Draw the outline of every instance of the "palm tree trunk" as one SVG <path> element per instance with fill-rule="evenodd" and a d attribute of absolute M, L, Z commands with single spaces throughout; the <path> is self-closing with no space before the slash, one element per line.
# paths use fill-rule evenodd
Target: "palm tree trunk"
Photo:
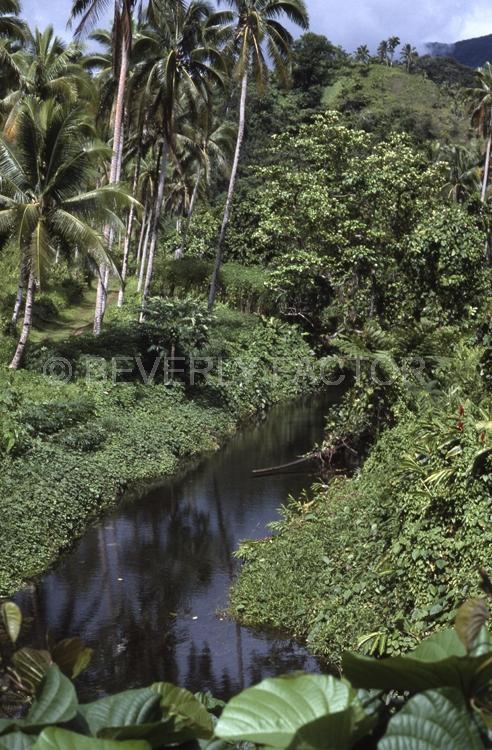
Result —
<path fill-rule="evenodd" d="M 128 270 L 128 265 L 129 253 L 135 213 L 135 207 L 133 203 L 130 208 L 126 234 L 125 237 L 123 259 L 121 275 L 121 279 L 117 305 L 122 308 L 124 301 L 125 283 Z M 135 167 L 132 191 L 132 197 L 135 198 L 140 173 L 141 159 L 141 148 L 138 148 L 137 161 Z"/>
<path fill-rule="evenodd" d="M 489 178 L 490 165 L 490 161 L 492 145 L 492 106 L 490 111 L 489 130 L 489 134 L 487 142 L 485 163 L 484 166 L 484 172 L 482 184 L 481 195 L 481 200 L 483 204 L 485 202 L 487 189 Z"/>
<path fill-rule="evenodd" d="M 150 234 L 152 226 L 153 220 L 153 214 L 155 209 L 155 205 L 150 209 L 147 224 L 145 238 L 143 246 L 138 280 L 137 291 L 141 293 L 144 281 L 147 262 L 149 244 L 150 238 Z"/>
<path fill-rule="evenodd" d="M 210 285 L 208 305 L 208 309 L 212 310 L 216 298 L 218 278 L 222 260 L 223 246 L 231 214 L 236 180 L 239 162 L 244 135 L 247 92 L 248 78 L 248 71 L 246 67 L 242 77 L 240 101 L 238 130 L 235 153 L 230 178 L 228 193 L 220 232 L 217 246 L 215 262 Z"/>
<path fill-rule="evenodd" d="M 22 263 L 19 273 L 19 277 L 17 291 L 16 296 L 11 322 L 13 326 L 17 325 L 23 298 L 23 293 L 26 279 L 25 278 L 26 275 L 24 266 Z"/>
<path fill-rule="evenodd" d="M 201 167 L 198 167 L 197 176 L 185 220 L 184 225 L 180 223 L 179 231 L 180 237 L 180 243 L 175 252 L 175 259 L 179 259 L 183 257 L 185 253 L 188 233 L 191 225 L 191 221 L 198 194 L 200 179 L 201 181 Z"/>
<path fill-rule="evenodd" d="M 182 217 L 178 217 L 176 221 L 176 233 L 178 240 L 178 245 L 175 250 L 174 256 L 175 260 L 179 259 L 183 256 L 184 248 L 183 220 Z"/>
<path fill-rule="evenodd" d="M 32 270 L 29 275 L 24 313 L 24 317 L 22 329 L 18 344 L 13 358 L 9 366 L 13 370 L 17 370 L 22 362 L 30 331 L 32 326 L 33 312 L 33 308 L 36 283 Z"/>
<path fill-rule="evenodd" d="M 129 52 L 127 43 L 123 40 L 121 47 L 121 55 L 113 132 L 113 148 L 109 181 L 112 185 L 120 179 L 123 149 L 123 130 L 124 106 L 129 59 Z M 109 281 L 109 269 L 106 264 L 102 264 L 99 270 L 99 274 L 93 330 L 94 335 L 99 335 L 101 330 L 107 301 L 107 289 Z M 105 232 L 107 239 L 109 252 L 111 252 L 113 240 L 113 232 L 108 227 Z"/>
<path fill-rule="evenodd" d="M 142 299 L 142 308 L 140 316 L 140 322 L 143 322 L 145 318 L 145 308 L 149 296 L 153 274 L 153 267 L 159 231 L 159 225 L 164 196 L 167 160 L 167 143 L 163 142 L 160 155 L 158 173 L 159 171 L 159 179 L 151 230 L 147 267 Z"/>
<path fill-rule="evenodd" d="M 199 186 L 201 179 L 202 170 L 199 166 L 197 173 L 197 175 L 190 203 L 188 213 L 188 220 L 190 220 L 193 214 L 196 201 L 198 196 Z"/>
<path fill-rule="evenodd" d="M 142 255 L 142 251 L 146 232 L 147 227 L 148 207 L 148 201 L 146 201 L 142 218 L 141 228 L 140 232 L 138 245 L 137 250 L 135 266 L 135 275 L 138 275 L 139 268 Z"/>

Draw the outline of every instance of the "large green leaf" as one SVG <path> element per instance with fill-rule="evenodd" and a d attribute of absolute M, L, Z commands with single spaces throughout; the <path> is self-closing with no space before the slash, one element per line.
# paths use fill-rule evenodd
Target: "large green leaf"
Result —
<path fill-rule="evenodd" d="M 20 608 L 13 602 L 7 601 L 2 604 L 0 610 L 3 624 L 6 633 L 11 641 L 15 644 L 20 633 L 22 622 L 22 614 Z"/>
<path fill-rule="evenodd" d="M 490 615 L 489 609 L 486 602 L 482 599 L 468 599 L 458 610 L 455 621 L 455 629 L 467 652 L 471 652 L 484 625 Z"/>
<path fill-rule="evenodd" d="M 467 655 L 465 647 L 454 629 L 439 632 L 422 642 L 414 651 L 407 655 L 381 659 L 375 659 L 348 652 L 344 654 L 343 661 L 344 675 L 357 688 L 419 692 L 433 688 L 454 687 L 464 690 L 467 695 L 471 695 L 484 687 L 492 678 L 492 654 Z"/>
<path fill-rule="evenodd" d="M 22 682 L 31 692 L 35 691 L 43 679 L 51 665 L 52 661 L 50 654 L 46 651 L 27 648 L 23 648 L 16 652 L 12 658 L 12 663 Z"/>
<path fill-rule="evenodd" d="M 64 674 L 73 679 L 79 675 L 89 664 L 92 656 L 93 650 L 85 646 L 82 640 L 77 637 L 61 640 L 51 649 L 51 653 L 53 660 L 60 668 Z"/>
<path fill-rule="evenodd" d="M 455 689 L 444 688 L 444 689 L 427 691 L 413 697 L 390 721 L 385 735 L 378 745 L 378 750 L 484 750 L 477 727 L 474 723 L 461 693 Z"/>
<path fill-rule="evenodd" d="M 0 738 L 0 750 L 30 750 L 34 742 L 35 738 L 21 732 L 17 731 L 6 735 Z"/>
<path fill-rule="evenodd" d="M 355 741 L 370 730 L 372 721 L 364 712 L 359 702 L 355 691 L 346 681 L 337 679 L 331 676 L 303 674 L 267 679 L 257 686 L 248 689 L 232 699 L 225 708 L 216 726 L 216 736 L 232 742 L 247 741 L 273 748 L 325 750 L 341 750 L 352 747 Z"/>
<path fill-rule="evenodd" d="M 170 716 L 174 718 L 176 731 L 188 729 L 192 738 L 209 739 L 213 734 L 213 722 L 212 718 L 201 701 L 189 691 L 166 682 L 160 682 L 151 686 L 160 696 L 160 704 L 165 716 Z"/>
<path fill-rule="evenodd" d="M 50 728 L 43 731 L 34 745 L 32 750 L 150 750 L 149 744 L 144 741 L 117 742 L 109 740 L 96 739 L 91 737 L 85 737 L 81 735 L 58 728 Z"/>
<path fill-rule="evenodd" d="M 76 716 L 78 702 L 76 693 L 73 684 L 60 670 L 56 665 L 52 665 L 49 669 L 38 690 L 37 695 L 23 723 L 27 726 L 46 725 L 68 722 Z"/>
<path fill-rule="evenodd" d="M 87 723 L 90 732 L 93 736 L 97 736 L 109 729 L 117 731 L 118 736 L 124 734 L 118 730 L 129 727 L 138 727 L 157 724 L 161 719 L 161 713 L 159 697 L 154 691 L 149 688 L 126 691 L 79 707 L 79 711 Z"/>

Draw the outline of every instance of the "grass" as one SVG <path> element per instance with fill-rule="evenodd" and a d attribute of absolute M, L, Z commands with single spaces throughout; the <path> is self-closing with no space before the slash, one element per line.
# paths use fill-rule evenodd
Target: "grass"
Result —
<path fill-rule="evenodd" d="M 90 332 L 92 328 L 96 298 L 96 288 L 87 288 L 82 301 L 76 305 L 71 305 L 61 311 L 56 318 L 43 320 L 38 317 L 31 333 L 31 341 L 38 344 L 44 340 L 57 341 L 62 341 L 70 336 Z M 112 306 L 116 301 L 118 292 L 116 288 L 110 288 L 108 296 L 108 304 Z"/>

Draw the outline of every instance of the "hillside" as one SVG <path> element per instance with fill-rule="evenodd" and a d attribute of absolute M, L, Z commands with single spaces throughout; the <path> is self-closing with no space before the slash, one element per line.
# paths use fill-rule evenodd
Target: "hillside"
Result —
<path fill-rule="evenodd" d="M 368 66 L 358 66 L 350 69 L 333 84 L 325 89 L 322 103 L 328 108 L 335 109 L 352 116 L 358 126 L 377 131 L 383 135 L 390 130 L 404 130 L 412 133 L 417 140 L 437 139 L 441 141 L 465 141 L 468 130 L 468 119 L 458 98 L 450 88 L 441 86 L 419 73 L 410 75 L 403 69 L 375 64 Z"/>
<path fill-rule="evenodd" d="M 457 61 L 472 68 L 477 68 L 483 66 L 485 62 L 492 61 L 492 34 L 488 34 L 480 37 L 463 40 L 450 44 L 445 44 L 436 42 L 426 45 L 430 54 L 437 56 L 451 57 Z"/>

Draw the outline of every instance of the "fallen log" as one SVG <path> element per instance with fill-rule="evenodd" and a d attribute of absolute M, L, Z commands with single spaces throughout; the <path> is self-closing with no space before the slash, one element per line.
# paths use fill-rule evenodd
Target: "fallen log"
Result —
<path fill-rule="evenodd" d="M 321 468 L 322 462 L 321 458 L 319 454 L 312 454 L 287 463 L 267 468 L 255 469 L 252 472 L 253 476 L 260 477 L 288 473 L 294 473 L 300 471 L 307 471 Z"/>

